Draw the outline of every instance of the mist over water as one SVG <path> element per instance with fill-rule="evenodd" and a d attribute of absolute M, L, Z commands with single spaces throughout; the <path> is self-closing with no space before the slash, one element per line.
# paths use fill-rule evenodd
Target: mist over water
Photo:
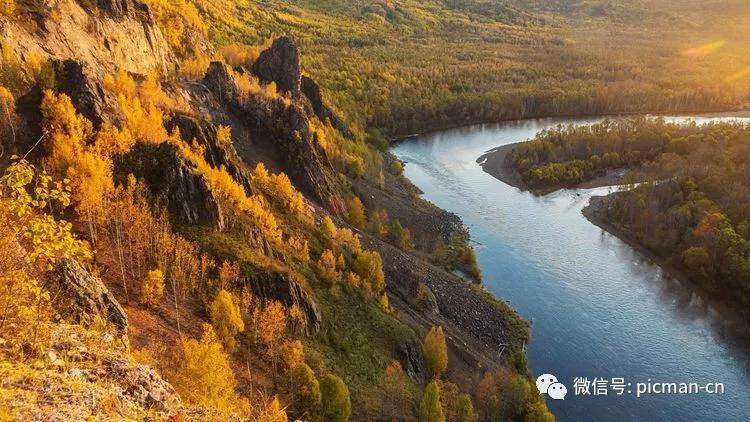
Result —
<path fill-rule="evenodd" d="M 484 276 L 484 285 L 532 323 L 532 338 L 527 350 L 533 374 L 552 373 L 569 389 L 565 401 L 548 400 L 549 407 L 560 421 L 599 420 L 674 420 L 684 421 L 721 420 L 738 421 L 750 419 L 750 352 L 725 335 L 720 317 L 700 296 L 666 275 L 631 247 L 587 221 L 580 212 L 592 195 L 605 195 L 610 188 L 560 191 L 540 198 L 504 184 L 483 171 L 475 160 L 492 147 L 529 139 L 539 131 L 560 124 L 590 124 L 602 119 L 538 119 L 468 127 L 429 134 L 396 145 L 391 151 L 406 162 L 405 175 L 425 193 L 424 198 L 460 216 L 470 231 Z M 721 395 L 659 395 L 635 396 L 636 382 L 722 382 L 726 391 Z M 632 394 L 599 396 L 574 396 L 573 381 L 575 377 L 623 378 L 632 385 Z M 695 118 L 698 122 L 717 119 Z"/>

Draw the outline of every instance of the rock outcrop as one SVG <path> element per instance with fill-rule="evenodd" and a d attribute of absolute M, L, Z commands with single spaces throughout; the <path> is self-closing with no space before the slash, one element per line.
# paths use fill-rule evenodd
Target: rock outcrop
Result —
<path fill-rule="evenodd" d="M 106 13 L 113 17 L 121 19 L 127 17 L 136 18 L 139 14 L 143 14 L 147 22 L 153 23 L 153 19 L 149 7 L 141 1 L 137 0 L 97 0 L 98 7 Z"/>
<path fill-rule="evenodd" d="M 289 102 L 286 98 L 269 96 L 262 93 L 243 93 L 237 84 L 232 70 L 223 63 L 213 62 L 202 82 L 213 95 L 218 107 L 223 107 L 228 113 L 232 113 L 239 121 L 253 132 L 254 138 L 276 150 L 283 161 L 284 169 L 298 188 L 322 204 L 328 205 L 337 212 L 341 210 L 341 196 L 332 166 L 325 153 L 316 142 L 308 121 L 308 116 L 303 106 L 298 102 Z"/>
<path fill-rule="evenodd" d="M 34 15 L 36 25 L 29 25 L 24 19 L 0 20 L 0 36 L 20 57 L 22 61 L 27 61 L 32 54 L 64 60 L 70 59 L 86 63 L 100 73 L 113 73 L 120 69 L 124 69 L 132 73 L 145 74 L 153 69 L 166 73 L 178 62 L 157 25 L 148 6 L 140 0 L 99 0 L 95 2 L 78 2 L 74 0 L 50 1 Z M 99 13 L 92 12 L 92 8 L 102 9 Z"/>
<path fill-rule="evenodd" d="M 44 356 L 44 364 L 32 367 L 21 361 L 5 361 L 0 368 L 0 389 L 5 393 L 0 396 L 0 407 L 15 420 L 32 421 L 126 420 L 172 420 L 193 410 L 184 408 L 177 393 L 155 370 L 129 359 L 127 346 L 113 338 L 77 325 L 57 324 L 51 336 L 49 347 Z M 199 420 L 187 416 L 188 420 Z"/>
<path fill-rule="evenodd" d="M 418 340 L 411 340 L 399 344 L 396 351 L 398 359 L 407 375 L 414 380 L 418 382 L 421 382 L 427 379 L 428 374 L 425 363 L 421 345 Z"/>
<path fill-rule="evenodd" d="M 53 299 L 53 305 L 58 313 L 64 318 L 85 325 L 92 325 L 98 318 L 102 318 L 113 325 L 121 335 L 125 335 L 128 323 L 127 316 L 123 309 L 101 280 L 91 274 L 76 261 L 67 259 L 59 262 L 49 276 L 47 282 L 47 286 Z"/>
<path fill-rule="evenodd" d="M 241 163 L 241 159 L 232 144 L 221 144 L 217 136 L 217 127 L 213 124 L 202 119 L 184 114 L 177 113 L 166 124 L 166 129 L 170 132 L 175 129 L 179 129 L 182 138 L 192 144 L 196 144 L 204 148 L 204 158 L 211 165 L 216 168 L 225 168 L 230 175 L 243 186 L 249 195 L 252 190 L 249 177 Z"/>
<path fill-rule="evenodd" d="M 298 330 L 308 336 L 315 334 L 320 330 L 322 322 L 322 315 L 318 305 L 313 298 L 311 294 L 304 289 L 299 283 L 292 279 L 289 275 L 275 272 L 268 272 L 261 270 L 254 270 L 252 276 L 245 277 L 243 282 L 250 287 L 254 295 L 263 299 L 276 300 L 288 307 L 297 305 L 302 312 L 304 320 L 302 326 Z"/>
<path fill-rule="evenodd" d="M 288 93 L 295 99 L 299 98 L 301 94 L 301 73 L 299 52 L 295 43 L 288 37 L 281 37 L 274 40 L 271 47 L 260 54 L 252 69 L 253 73 L 262 81 L 267 82 L 275 82 L 278 89 L 283 92 Z"/>
<path fill-rule="evenodd" d="M 104 123 L 113 123 L 111 117 L 116 115 L 116 99 L 105 89 L 100 81 L 94 74 L 90 66 L 79 61 L 69 59 L 67 60 L 53 60 L 52 64 L 55 72 L 57 87 L 60 92 L 69 96 L 77 112 L 84 116 L 94 124 L 95 128 L 99 128 Z"/>
<path fill-rule="evenodd" d="M 118 383 L 121 388 L 121 394 L 126 396 L 144 409 L 152 409 L 162 412 L 168 412 L 172 409 L 178 408 L 181 404 L 180 397 L 171 385 L 167 382 L 154 370 L 148 366 L 135 364 L 123 357 L 109 357 L 103 361 L 104 374 L 107 378 Z"/>
<path fill-rule="evenodd" d="M 323 100 L 319 85 L 312 79 L 303 75 L 301 78 L 301 90 L 305 97 L 309 102 L 313 112 L 322 122 L 328 122 L 346 137 L 352 138 L 353 134 L 349 128 L 334 112 L 331 108 L 327 106 Z"/>
<path fill-rule="evenodd" d="M 211 189 L 205 176 L 200 172 L 194 164 L 185 157 L 176 145 L 166 142 L 157 145 L 139 142 L 135 144 L 129 153 L 115 161 L 115 174 L 119 181 L 123 183 L 128 174 L 133 174 L 139 179 L 144 180 L 155 197 L 157 204 L 165 206 L 170 213 L 185 224 L 195 224 L 214 225 L 219 231 L 224 229 L 224 219 L 222 209 L 218 200 Z"/>

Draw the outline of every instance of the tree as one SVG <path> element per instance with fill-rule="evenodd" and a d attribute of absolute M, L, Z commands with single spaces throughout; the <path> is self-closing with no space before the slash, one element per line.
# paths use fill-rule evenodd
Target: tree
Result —
<path fill-rule="evenodd" d="M 225 290 L 220 290 L 209 307 L 209 311 L 213 327 L 219 338 L 227 351 L 230 352 L 234 351 L 236 344 L 235 338 L 238 333 L 244 331 L 245 327 L 240 310 L 234 302 L 232 295 Z"/>
<path fill-rule="evenodd" d="M 326 215 L 322 220 L 321 227 L 323 233 L 331 245 L 335 244 L 337 237 L 337 228 L 330 216 Z"/>
<path fill-rule="evenodd" d="M 322 407 L 322 414 L 326 421 L 339 422 L 343 422 L 348 421 L 351 413 L 351 404 L 349 391 L 343 380 L 337 376 L 332 374 L 328 374 L 320 380 L 321 397 Z"/>
<path fill-rule="evenodd" d="M 381 415 L 389 420 L 402 420 L 412 412 L 413 400 L 408 384 L 409 380 L 400 363 L 394 360 L 388 365 L 378 381 L 378 387 L 383 398 L 382 403 Z"/>
<path fill-rule="evenodd" d="M 294 370 L 294 377 L 297 388 L 297 392 L 299 396 L 298 407 L 301 412 L 305 415 L 314 416 L 319 413 L 322 399 L 320 386 L 319 382 L 311 368 L 307 364 L 303 363 Z"/>
<path fill-rule="evenodd" d="M 409 229 L 403 227 L 399 220 L 395 220 L 392 227 L 391 232 L 393 239 L 396 243 L 397 246 L 403 250 L 410 250 L 414 248 L 414 244 L 411 238 L 411 233 Z"/>
<path fill-rule="evenodd" d="M 466 394 L 460 394 L 456 400 L 456 422 L 474 422 L 478 419 L 474 411 L 473 404 L 470 396 Z"/>
<path fill-rule="evenodd" d="M 219 288 L 225 290 L 235 285 L 235 283 L 239 280 L 240 276 L 240 270 L 239 265 L 235 262 L 224 261 L 219 269 Z"/>
<path fill-rule="evenodd" d="M 164 293 L 164 275 L 162 271 L 156 268 L 155 270 L 149 271 L 146 276 L 141 282 L 139 298 L 140 302 L 145 305 L 152 306 L 157 305 L 162 298 Z"/>
<path fill-rule="evenodd" d="M 323 280 L 333 285 L 341 279 L 341 275 L 337 269 L 337 262 L 332 250 L 326 249 L 321 255 L 321 256 L 317 263 L 317 272 L 319 277 Z"/>
<path fill-rule="evenodd" d="M 179 367 L 175 376 L 174 385 L 183 399 L 190 403 L 204 406 L 220 410 L 226 410 L 232 407 L 235 395 L 236 380 L 231 368 L 229 359 L 211 326 L 204 323 L 203 328 L 203 334 L 200 340 L 193 339 L 183 340 L 182 345 L 183 358 L 179 362 Z"/>
<path fill-rule="evenodd" d="M 385 291 L 386 286 L 385 277 L 382 267 L 382 262 L 380 254 L 375 251 L 362 251 L 357 254 L 355 259 L 351 266 L 352 271 L 356 273 L 360 278 L 361 280 L 365 281 L 371 290 L 378 295 Z"/>
<path fill-rule="evenodd" d="M 420 409 L 419 413 L 421 422 L 444 422 L 445 420 L 443 413 L 440 396 L 440 388 L 436 380 L 432 380 L 427 386 L 420 404 Z"/>
<path fill-rule="evenodd" d="M 348 199 L 346 200 L 347 214 L 347 219 L 350 224 L 355 227 L 362 229 L 365 227 L 366 219 L 364 207 L 361 201 L 358 197 L 353 195 Z"/>
<path fill-rule="evenodd" d="M 429 370 L 433 377 L 438 377 L 446 370 L 448 363 L 448 357 L 445 336 L 443 329 L 439 326 L 433 326 L 427 334 L 424 340 L 423 347 L 423 352 L 428 370 Z"/>
<path fill-rule="evenodd" d="M 15 100 L 11 92 L 0 84 L 0 157 L 6 152 L 3 148 L 8 147 L 14 147 L 16 142 L 16 135 L 18 132 L 18 128 L 20 121 L 15 111 Z"/>

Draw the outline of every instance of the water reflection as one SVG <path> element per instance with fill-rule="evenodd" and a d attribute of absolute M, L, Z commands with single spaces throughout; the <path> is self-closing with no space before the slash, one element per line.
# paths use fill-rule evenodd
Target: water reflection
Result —
<path fill-rule="evenodd" d="M 668 382 L 723 382 L 727 386 L 725 395 L 702 395 L 582 398 L 569 394 L 565 401 L 550 401 L 549 406 L 560 420 L 745 420 L 750 418 L 750 376 L 747 350 L 730 333 L 729 324 L 698 292 L 670 277 L 636 250 L 587 221 L 580 213 L 591 196 L 607 194 L 611 188 L 560 191 L 544 197 L 537 197 L 506 185 L 483 172 L 474 160 L 491 148 L 528 139 L 541 130 L 562 123 L 590 124 L 602 119 L 540 119 L 456 129 L 427 135 L 397 145 L 392 151 L 407 162 L 406 174 L 425 194 L 426 199 L 461 216 L 478 245 L 477 252 L 488 289 L 507 300 L 526 318 L 535 322 L 528 353 L 531 366 L 536 373 L 552 372 L 571 389 L 574 377 L 624 377 L 635 382 L 651 379 Z"/>

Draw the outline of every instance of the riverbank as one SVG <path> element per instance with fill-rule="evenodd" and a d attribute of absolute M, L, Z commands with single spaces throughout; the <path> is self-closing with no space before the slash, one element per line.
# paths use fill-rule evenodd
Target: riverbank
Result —
<path fill-rule="evenodd" d="M 615 192 L 605 196 L 595 196 L 591 197 L 589 204 L 583 208 L 581 212 L 588 221 L 608 233 L 614 236 L 632 248 L 642 256 L 662 269 L 666 277 L 688 287 L 704 302 L 706 307 L 713 310 L 722 317 L 722 329 L 718 334 L 726 338 L 730 337 L 745 348 L 750 348 L 750 327 L 747 320 L 733 307 L 728 298 L 720 298 L 694 283 L 689 276 L 674 265 L 667 259 L 655 253 L 640 243 L 634 235 L 627 230 L 611 222 L 608 217 L 608 206 L 614 196 L 621 193 Z"/>

